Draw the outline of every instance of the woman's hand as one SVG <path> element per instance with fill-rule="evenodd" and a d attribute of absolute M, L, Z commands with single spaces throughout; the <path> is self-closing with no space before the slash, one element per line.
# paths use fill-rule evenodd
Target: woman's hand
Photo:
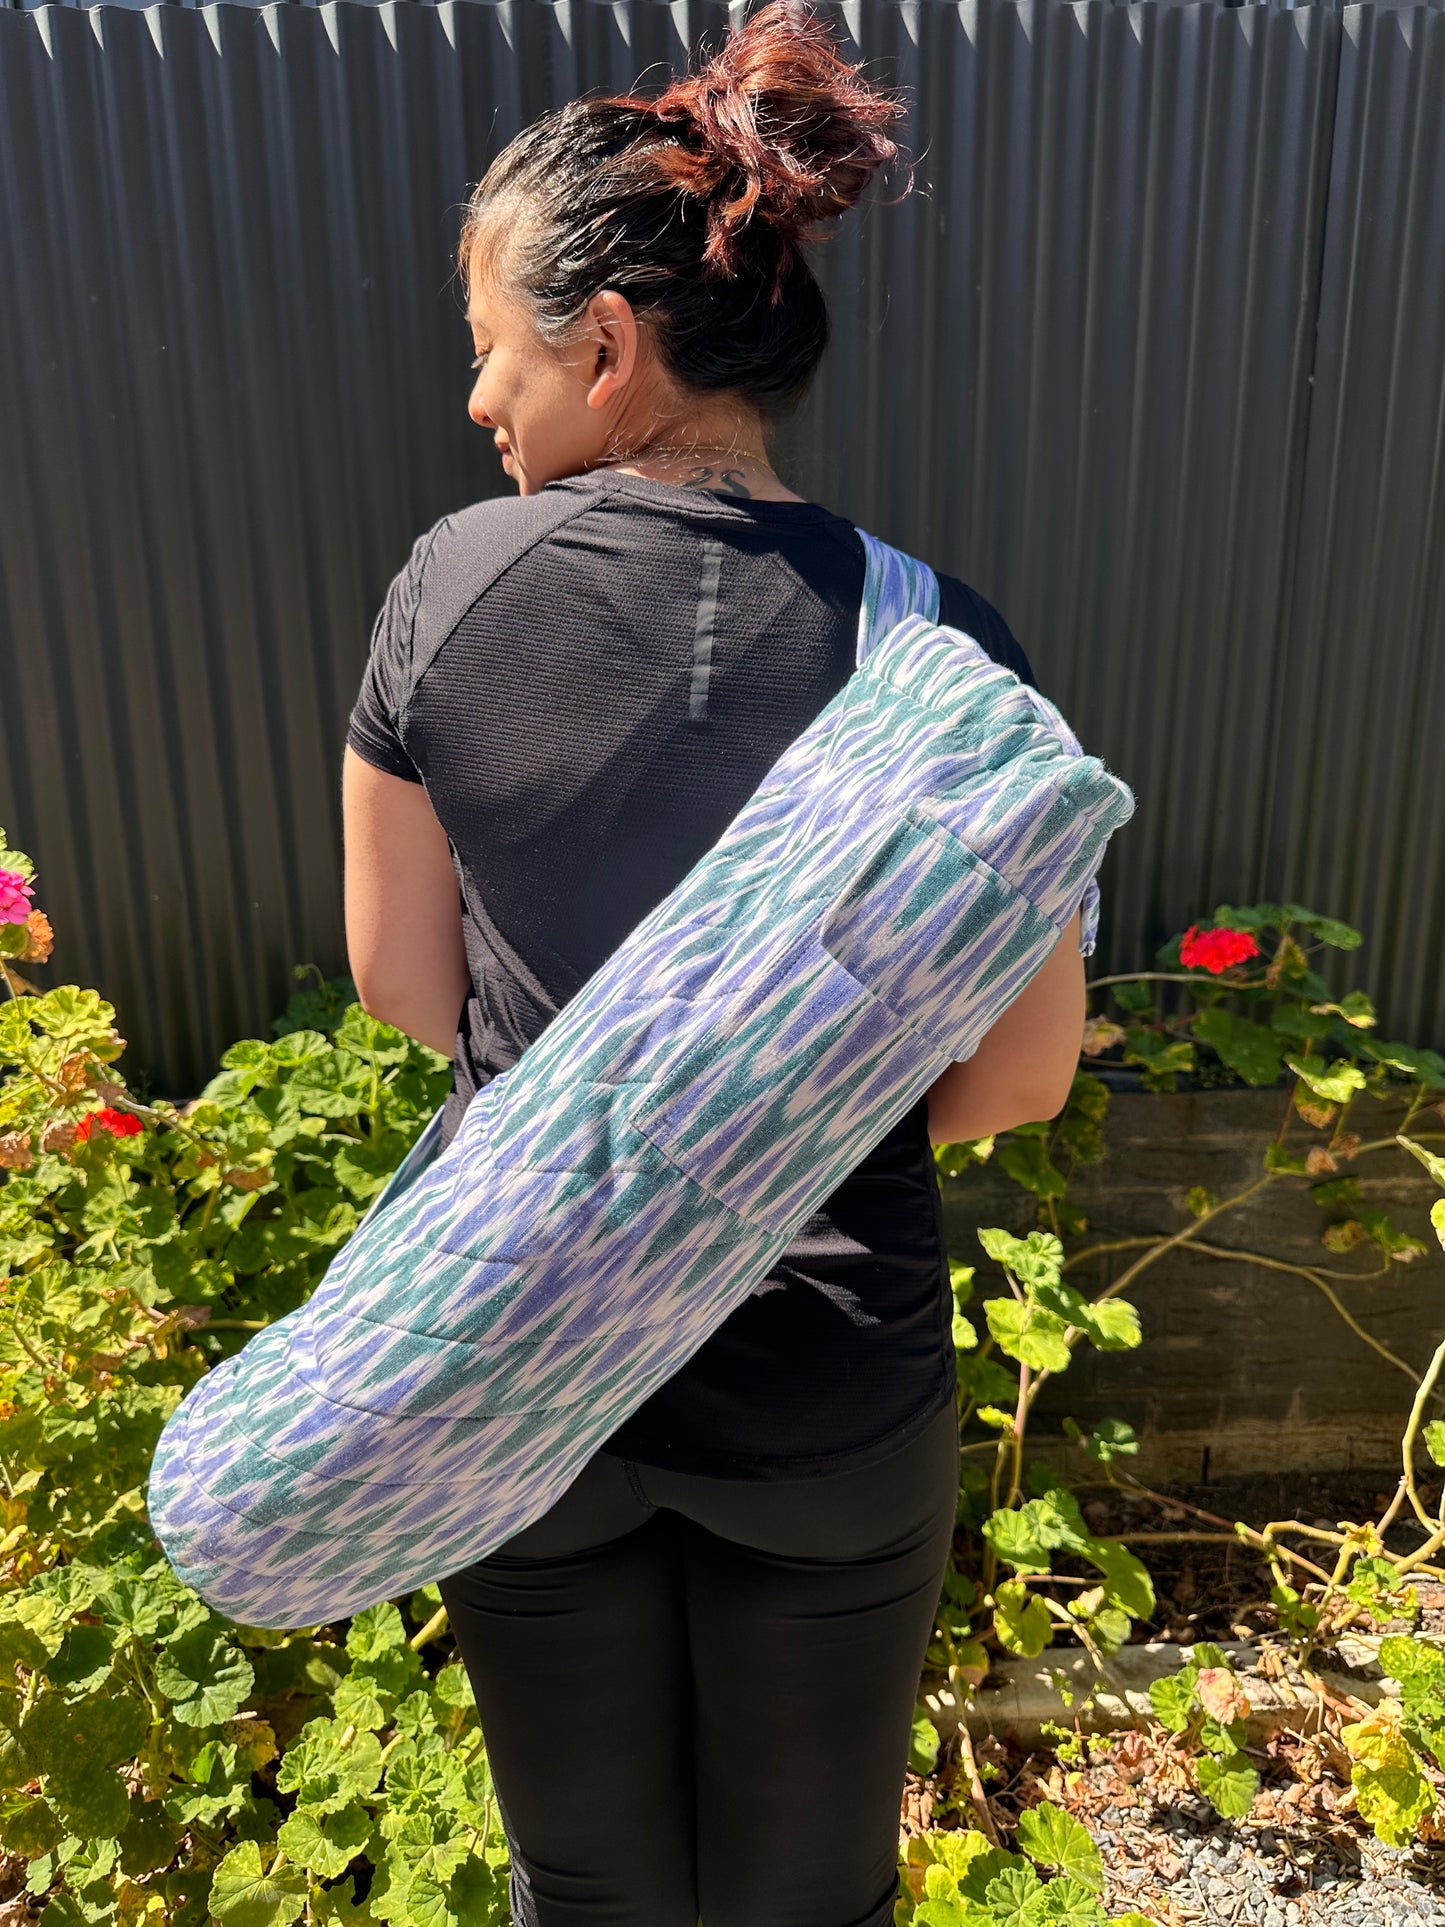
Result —
<path fill-rule="evenodd" d="M 460 1016 L 471 983 L 463 943 L 459 887 L 446 835 L 433 812 L 424 786 L 379 771 L 347 747 L 343 767 L 346 932 L 350 968 L 366 1011 L 450 1058 L 454 1053 Z"/>
<path fill-rule="evenodd" d="M 1066 1103 L 1078 1062 L 1086 1008 L 1084 965 L 1079 951 L 1080 917 L 1076 913 L 1041 969 L 984 1036 L 974 1056 L 946 1070 L 927 1093 L 929 1138 L 935 1145 L 979 1138 L 1056 1115 Z"/>

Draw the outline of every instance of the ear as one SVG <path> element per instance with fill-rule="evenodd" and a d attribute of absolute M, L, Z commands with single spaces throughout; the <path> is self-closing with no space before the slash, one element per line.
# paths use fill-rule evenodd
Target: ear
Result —
<path fill-rule="evenodd" d="M 583 324 L 583 339 L 589 353 L 587 407 L 601 411 L 617 400 L 636 371 L 640 349 L 640 328 L 630 302 L 614 289 L 600 290 L 589 302 Z"/>

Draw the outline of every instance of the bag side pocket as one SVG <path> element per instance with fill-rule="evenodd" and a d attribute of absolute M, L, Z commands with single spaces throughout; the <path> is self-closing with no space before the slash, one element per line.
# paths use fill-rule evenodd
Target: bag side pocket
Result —
<path fill-rule="evenodd" d="M 952 1062 L 967 1059 L 986 1030 L 1022 990 L 1059 938 L 1059 928 L 991 865 L 918 804 L 913 804 L 872 853 L 824 917 L 819 939 L 824 949 L 875 999 Z"/>
<path fill-rule="evenodd" d="M 1056 927 L 990 866 L 915 805 L 873 844 L 831 903 L 809 906 L 807 927 L 763 977 L 713 1001 L 704 1034 L 654 1079 L 631 1119 L 638 1131 L 712 1198 L 752 1226 L 790 1234 L 839 1184 L 947 1065 L 971 1052 L 983 1030 L 1032 975 L 1058 937 Z"/>

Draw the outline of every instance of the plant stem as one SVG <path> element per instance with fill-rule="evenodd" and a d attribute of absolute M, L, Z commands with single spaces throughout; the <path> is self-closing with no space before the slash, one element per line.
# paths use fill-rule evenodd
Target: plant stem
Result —
<path fill-rule="evenodd" d="M 1005 1504 L 1011 1506 L 1020 1486 L 1023 1436 L 1026 1425 L 1029 1399 L 1030 1369 L 1027 1364 L 1021 1363 L 1020 1370 L 1019 1391 L 1011 1440 L 1012 1450 L 1009 1477 L 1009 1489 Z"/>
<path fill-rule="evenodd" d="M 1201 1253 L 1220 1259 L 1253 1264 L 1305 1278 L 1324 1294 L 1341 1318 L 1355 1335 L 1413 1381 L 1419 1381 L 1416 1371 L 1370 1334 L 1345 1308 L 1337 1294 L 1313 1268 L 1270 1257 L 1254 1251 L 1221 1247 L 1200 1243 L 1195 1246 Z"/>
<path fill-rule="evenodd" d="M 1094 1257 L 1126 1249 L 1136 1249 L 1156 1243 L 1160 1234 L 1148 1236 L 1139 1236 L 1105 1242 L 1086 1247 L 1068 1256 L 1063 1262 L 1060 1270 L 1065 1271 Z"/>
<path fill-rule="evenodd" d="M 948 1626 L 944 1623 L 941 1627 L 948 1663 L 947 1674 L 954 1703 L 959 1754 L 959 1767 L 982 1830 L 995 1848 L 1000 1844 L 972 1745 L 966 1717 L 967 1690 L 961 1676 L 956 1646 Z"/>
<path fill-rule="evenodd" d="M 959 1754 L 959 1771 L 965 1782 L 971 1804 L 977 1816 L 981 1829 L 994 1847 L 1001 1847 L 973 1749 L 972 1738 L 964 1718 L 960 1715 L 958 1730 Z"/>
<path fill-rule="evenodd" d="M 439 1637 L 448 1629 L 448 1613 L 446 1607 L 442 1605 L 408 1642 L 411 1650 L 419 1652 L 431 1641 Z"/>
<path fill-rule="evenodd" d="M 1149 1721 L 1134 1708 L 1125 1685 L 1103 1652 L 1088 1626 L 1051 1600 L 1044 1597 L 1043 1603 L 1057 1623 L 1073 1632 L 1085 1648 L 1099 1676 L 1110 1686 L 1125 1708 L 1132 1726 L 1148 1740 L 1151 1736 Z"/>
<path fill-rule="evenodd" d="M 48 1363 L 31 1343 L 22 1330 L 17 1319 L 12 1321 L 10 1329 L 12 1335 L 44 1375 L 53 1376 L 57 1368 Z"/>
<path fill-rule="evenodd" d="M 1115 984 L 1126 982 L 1158 981 L 1187 983 L 1196 985 L 1207 984 L 1209 979 L 1193 972 L 1130 972 L 1087 980 L 1086 992 Z"/>
<path fill-rule="evenodd" d="M 1398 1148 L 1398 1139 L 1393 1136 L 1361 1144 L 1353 1155 L 1355 1159 L 1369 1152 Z M 1445 1132 L 1412 1131 L 1411 1136 L 1418 1141 L 1445 1139 Z"/>
<path fill-rule="evenodd" d="M 1273 1143 L 1278 1147 L 1283 1145 L 1287 1136 L 1290 1124 L 1295 1114 L 1294 1105 L 1295 1096 L 1302 1081 L 1297 1073 L 1291 1085 L 1277 1132 Z M 1336 1135 L 1338 1132 L 1338 1123 L 1336 1124 Z"/>
<path fill-rule="evenodd" d="M 1120 1278 L 1104 1289 L 1096 1303 L 1115 1297 L 1122 1293 L 1136 1276 L 1168 1251 L 1194 1239 L 1197 1232 L 1213 1219 L 1245 1202 L 1274 1182 L 1274 1173 L 1266 1173 L 1243 1190 L 1211 1207 L 1127 1268 Z"/>
<path fill-rule="evenodd" d="M 1256 1532 L 1240 1521 L 1231 1521 L 1206 1509 L 1183 1500 L 1158 1493 L 1130 1475 L 1112 1479 L 1110 1483 L 1137 1496 L 1146 1497 L 1161 1505 L 1176 1508 L 1212 1524 L 1229 1527 L 1237 1543 L 1241 1538 L 1260 1549 L 1267 1549 L 1267 1536 L 1274 1528 L 1267 1527 L 1264 1534 Z M 1307 1569 L 1323 1582 L 1328 1583 L 1328 1573 L 1288 1548 L 1278 1547 L 1273 1549 Z M 1318 1536 L 1313 1529 L 1300 1528 L 1309 1536 Z"/>
<path fill-rule="evenodd" d="M 1275 1181 L 1275 1174 L 1267 1172 L 1243 1190 L 1209 1208 L 1175 1234 L 1161 1240 L 1151 1241 L 1151 1248 L 1125 1270 L 1118 1279 L 1102 1290 L 1093 1303 L 1099 1304 L 1120 1295 L 1135 1278 L 1167 1252 L 1194 1240 L 1196 1233 L 1213 1219 L 1245 1202 Z M 1029 1392 L 1030 1404 L 1042 1385 L 1053 1375 L 1047 1367 L 1039 1371 Z M 1071 1326 L 1064 1339 L 1072 1348 L 1084 1333 Z"/>
<path fill-rule="evenodd" d="M 1403 1472 L 1400 1485 L 1390 1506 L 1376 1528 L 1382 1537 L 1398 1511 L 1402 1497 L 1408 1494 L 1415 1512 L 1430 1533 L 1430 1538 L 1408 1561 L 1413 1564 L 1445 1540 L 1445 1523 L 1431 1518 L 1419 1498 L 1415 1483 L 1413 1458 L 1414 1444 L 1426 1400 L 1445 1363 L 1445 1341 L 1434 1353 L 1418 1386 L 1403 1436 L 1401 1447 Z M 1441 1521 L 1445 1521 L 1445 1495 L 1442 1495 Z"/>

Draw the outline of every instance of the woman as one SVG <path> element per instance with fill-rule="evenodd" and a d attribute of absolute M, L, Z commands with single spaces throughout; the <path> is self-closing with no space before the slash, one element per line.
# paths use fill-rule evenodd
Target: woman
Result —
<path fill-rule="evenodd" d="M 769 418 L 804 389 L 824 348 L 827 316 L 803 247 L 894 154 L 895 104 L 842 62 L 819 22 L 771 4 L 660 98 L 580 101 L 530 126 L 499 156 L 469 203 L 460 257 L 477 357 L 470 417 L 490 433 L 520 494 L 450 515 L 420 539 L 386 598 L 351 727 L 344 776 L 348 942 L 366 1009 L 455 1058 L 448 1136 L 479 1086 L 510 1066 L 609 953 L 712 845 L 776 759 L 852 670 L 864 561 L 853 525 L 788 490 L 766 457 Z M 980 1136 L 1060 1109 L 1078 1056 L 1084 994 L 1076 923 L 968 1064 L 953 1066 L 811 1219 L 762 1287 L 616 1432 L 551 1512 L 441 1589 L 476 1695 L 513 1858 L 512 1912 L 527 1927 L 882 1927 L 893 1915 L 899 1798 L 916 1687 L 954 1528 L 958 1475 L 951 1310 L 931 1143 Z M 944 577 L 942 614 L 1023 677 L 1029 668 L 1000 617 L 962 583 Z"/>

